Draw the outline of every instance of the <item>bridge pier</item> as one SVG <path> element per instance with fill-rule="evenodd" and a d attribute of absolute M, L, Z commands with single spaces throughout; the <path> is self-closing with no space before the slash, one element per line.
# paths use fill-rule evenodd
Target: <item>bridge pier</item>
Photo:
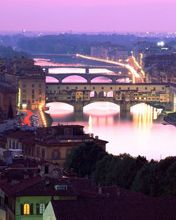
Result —
<path fill-rule="evenodd" d="M 82 102 L 75 102 L 74 107 L 74 112 L 77 113 L 83 113 L 83 108 L 84 106 Z"/>
<path fill-rule="evenodd" d="M 123 114 L 130 113 L 131 103 L 129 102 L 122 102 L 120 105 L 120 113 L 122 114 L 125 113 Z"/>
<path fill-rule="evenodd" d="M 87 74 L 91 73 L 89 71 L 89 67 L 86 67 L 85 69 L 85 73 Z"/>
<path fill-rule="evenodd" d="M 46 67 L 45 66 L 44 71 L 46 75 L 49 74 L 49 69 L 50 68 Z"/>

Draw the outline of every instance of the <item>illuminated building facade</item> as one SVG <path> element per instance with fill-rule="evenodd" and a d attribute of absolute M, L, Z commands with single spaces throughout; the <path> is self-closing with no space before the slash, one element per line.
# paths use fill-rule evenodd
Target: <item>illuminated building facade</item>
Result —
<path fill-rule="evenodd" d="M 23 76 L 19 78 L 18 83 L 18 107 L 24 109 L 29 109 L 34 110 L 40 108 L 41 106 L 44 107 L 45 105 L 45 77 L 43 76 L 38 76 L 32 75 L 34 76 Z"/>

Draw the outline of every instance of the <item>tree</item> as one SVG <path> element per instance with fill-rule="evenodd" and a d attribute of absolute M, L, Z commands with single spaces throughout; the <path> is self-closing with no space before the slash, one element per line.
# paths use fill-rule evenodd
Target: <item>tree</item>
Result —
<path fill-rule="evenodd" d="M 93 175 L 94 180 L 99 184 L 104 185 L 115 185 L 128 189 L 130 188 L 133 181 L 137 173 L 141 168 L 147 162 L 146 158 L 140 156 L 136 158 L 134 158 L 127 154 L 122 154 L 118 156 L 109 155 L 103 158 L 102 160 L 97 163 L 95 171 Z"/>
<path fill-rule="evenodd" d="M 157 182 L 156 174 L 156 170 L 157 162 L 151 162 L 146 164 L 145 164 L 139 171 L 136 176 L 133 182 L 131 189 L 134 191 L 141 192 L 147 195 L 151 195 L 152 196 L 156 195 L 156 190 L 157 186 L 156 182 Z"/>
<path fill-rule="evenodd" d="M 162 193 L 166 195 L 174 195 L 175 197 L 176 193 L 176 162 L 175 162 L 171 164 L 167 170 L 167 171 L 164 176 L 164 180 L 165 180 L 163 185 L 163 189 Z"/>
<path fill-rule="evenodd" d="M 73 149 L 66 159 L 65 166 L 66 170 L 71 170 L 81 177 L 89 176 L 92 174 L 96 167 L 96 163 L 104 157 L 107 153 L 100 147 L 94 143 L 92 142 L 88 143 L 85 143 L 81 145 L 77 148 Z"/>
<path fill-rule="evenodd" d="M 109 181 L 109 179 L 107 179 L 107 174 L 112 172 L 112 168 L 115 160 L 115 156 L 111 155 L 106 154 L 108 155 L 105 156 L 100 160 L 96 163 L 96 168 L 92 176 L 93 176 L 94 181 L 98 184 L 103 185 L 108 185 Z"/>
<path fill-rule="evenodd" d="M 163 160 L 162 160 L 157 164 L 156 169 L 157 186 L 157 190 L 156 195 L 160 196 L 161 195 L 164 193 L 165 194 L 168 183 L 168 182 L 171 178 L 172 176 L 170 175 L 170 171 L 169 171 L 173 164 L 174 165 L 176 162 L 176 157 L 168 157 Z"/>

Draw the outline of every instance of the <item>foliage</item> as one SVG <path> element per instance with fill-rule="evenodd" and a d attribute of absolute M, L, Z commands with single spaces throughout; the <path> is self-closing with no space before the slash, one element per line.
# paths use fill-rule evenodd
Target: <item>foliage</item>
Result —
<path fill-rule="evenodd" d="M 172 195 L 176 195 L 176 157 L 168 157 L 158 162 L 153 160 L 147 161 L 145 157 L 137 156 L 139 157 L 135 158 L 127 154 L 123 154 L 116 156 L 111 155 L 106 153 L 99 147 L 92 143 L 87 143 L 82 145 L 76 149 L 72 150 L 70 154 L 67 158 L 65 166 L 68 170 L 74 171 L 77 175 L 83 177 L 87 176 L 95 181 L 99 185 L 107 186 L 110 185 L 116 185 L 123 188 L 128 189 L 146 194 L 151 196 Z"/>
<path fill-rule="evenodd" d="M 155 194 L 156 178 L 155 173 L 156 167 L 156 163 L 151 162 L 146 164 L 140 169 L 135 178 L 132 185 L 131 189 L 135 191 L 144 193 L 145 194 L 153 196 Z"/>
<path fill-rule="evenodd" d="M 81 145 L 77 148 L 73 149 L 68 155 L 66 160 L 65 167 L 67 170 L 71 170 L 81 177 L 90 176 L 91 174 L 95 169 L 97 161 L 101 160 L 106 154 L 106 153 L 103 149 L 92 142 L 88 143 L 85 143 Z"/>
<path fill-rule="evenodd" d="M 137 173 L 142 166 L 147 162 L 145 158 L 142 157 L 134 158 L 127 154 L 121 154 L 123 155 L 115 156 L 109 155 L 98 162 L 94 173 L 93 176 L 96 182 L 103 185 L 117 185 L 121 187 L 129 189 Z"/>

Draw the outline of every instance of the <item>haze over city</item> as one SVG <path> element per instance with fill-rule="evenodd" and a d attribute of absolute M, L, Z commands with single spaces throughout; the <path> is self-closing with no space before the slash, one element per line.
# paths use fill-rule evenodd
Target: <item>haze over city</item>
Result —
<path fill-rule="evenodd" d="M 44 0 L 46 1 L 38 0 L 37 1 L 31 0 L 9 0 L 1 2 L 0 27 L 0 31 L 20 31 L 24 29 L 28 31 L 69 31 L 71 30 L 75 32 L 113 32 L 111 31 L 120 32 L 126 31 L 129 32 L 143 32 L 150 31 L 171 32 L 175 32 L 176 28 L 174 22 L 173 22 L 176 18 L 175 10 L 176 4 L 175 0 L 154 0 L 156 1 L 148 0 L 141 1 L 139 0 L 127 0 L 121 1 L 109 0 L 97 0 L 95 1 L 91 0 L 87 1 L 75 0 L 71 1 L 67 0 Z"/>

